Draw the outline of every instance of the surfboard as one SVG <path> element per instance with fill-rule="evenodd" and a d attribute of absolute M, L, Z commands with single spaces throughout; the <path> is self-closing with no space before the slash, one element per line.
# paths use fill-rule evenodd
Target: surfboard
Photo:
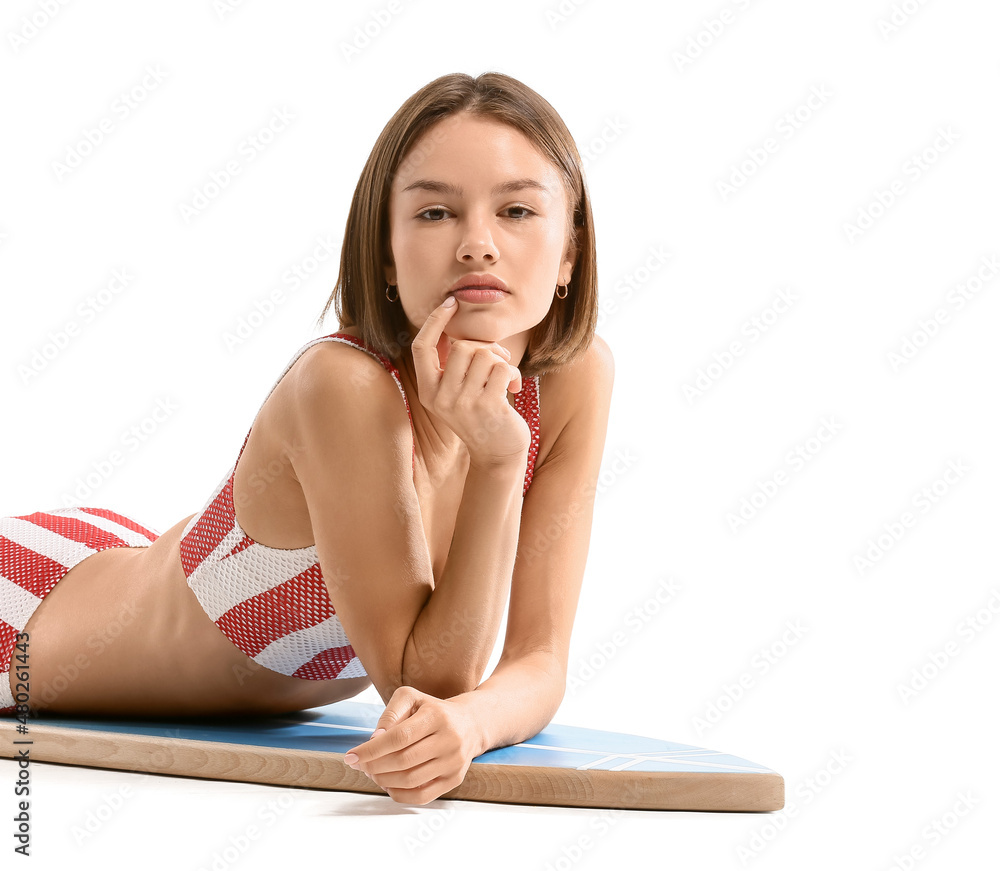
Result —
<path fill-rule="evenodd" d="M 282 716 L 156 720 L 80 719 L 53 716 L 29 718 L 23 727 L 15 718 L 0 719 L 0 755 L 12 758 L 26 750 L 31 761 L 211 779 L 386 795 L 377 785 L 342 761 L 345 753 L 371 735 L 384 706 L 344 701 Z M 659 739 L 551 723 L 528 741 L 488 751 L 473 761 L 462 784 L 441 798 L 531 805 L 648 810 L 739 811 L 775 811 L 784 806 L 784 780 L 779 773 L 731 754 Z"/>

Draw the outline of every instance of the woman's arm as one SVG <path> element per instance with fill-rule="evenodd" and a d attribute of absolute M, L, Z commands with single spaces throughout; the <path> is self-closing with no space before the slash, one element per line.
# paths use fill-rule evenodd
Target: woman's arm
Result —
<path fill-rule="evenodd" d="M 470 694 L 473 706 L 486 707 L 490 715 L 481 721 L 486 749 L 517 743 L 533 735 L 550 722 L 565 693 L 570 643 L 590 544 L 594 504 L 609 419 L 614 376 L 614 361 L 609 346 L 597 335 L 588 350 L 577 362 L 548 377 L 543 402 L 561 410 L 552 447 L 535 472 L 523 506 L 517 555 L 513 573 L 505 639 L 501 657 L 491 677 Z"/>
<path fill-rule="evenodd" d="M 334 342 L 320 344 L 306 352 L 287 375 L 288 388 L 282 396 L 291 439 L 299 448 L 291 458 L 295 477 L 302 489 L 324 579 L 333 607 L 350 641 L 378 692 L 386 702 L 403 682 L 403 653 L 415 622 L 435 585 L 418 502 L 412 480 L 410 423 L 397 386 L 378 361 L 346 345 Z"/>
<path fill-rule="evenodd" d="M 415 622 L 405 648 L 403 662 L 403 684 L 443 699 L 473 690 L 480 683 L 495 644 L 508 595 L 517 546 L 527 455 L 519 459 L 487 466 L 471 465 L 468 471 L 450 550 L 440 579 Z"/>
<path fill-rule="evenodd" d="M 441 417 L 464 442 L 470 461 L 455 529 L 442 575 L 416 620 L 404 650 L 403 683 L 443 699 L 472 689 L 479 683 L 491 655 L 507 600 L 516 551 L 530 434 L 528 424 L 508 402 L 508 389 L 520 389 L 520 373 L 509 365 L 510 353 L 499 344 L 468 340 L 451 340 L 444 331 L 460 307 L 453 297 L 443 302 L 428 317 L 411 344 L 420 403 Z"/>
<path fill-rule="evenodd" d="M 476 756 L 495 748 L 513 745 L 531 738 L 548 725 L 558 709 L 564 695 L 566 682 L 565 672 L 551 655 L 541 653 L 528 654 L 499 662 L 489 678 L 473 691 L 457 696 L 450 700 L 460 704 L 470 716 L 472 722 Z"/>
<path fill-rule="evenodd" d="M 404 686 L 393 695 L 371 738 L 354 748 L 345 758 L 348 765 L 365 771 L 396 800 L 424 805 L 461 783 L 473 758 L 494 747 L 507 746 L 531 738 L 551 721 L 565 693 L 569 645 L 589 546 L 594 502 L 606 435 L 614 373 L 614 361 L 607 344 L 597 336 L 591 348 L 580 362 L 548 379 L 545 395 L 551 406 L 563 409 L 554 442 L 543 464 L 537 468 L 522 508 L 521 530 L 513 576 L 504 650 L 491 677 L 474 690 L 441 701 Z"/>

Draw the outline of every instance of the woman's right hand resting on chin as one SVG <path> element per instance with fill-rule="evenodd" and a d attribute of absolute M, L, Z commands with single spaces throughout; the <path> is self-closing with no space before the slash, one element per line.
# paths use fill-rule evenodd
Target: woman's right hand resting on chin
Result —
<path fill-rule="evenodd" d="M 509 364 L 510 354 L 501 344 L 451 338 L 443 331 L 460 304 L 451 296 L 430 314 L 414 338 L 412 349 L 420 403 L 448 425 L 468 448 L 471 463 L 478 467 L 500 465 L 526 457 L 531 437 L 527 422 L 510 404 L 507 398 L 508 389 L 515 393 L 521 390 L 521 375 L 517 368 Z"/>

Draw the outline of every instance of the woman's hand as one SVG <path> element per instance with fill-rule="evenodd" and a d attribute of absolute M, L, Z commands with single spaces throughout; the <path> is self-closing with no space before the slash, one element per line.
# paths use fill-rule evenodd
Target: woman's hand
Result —
<path fill-rule="evenodd" d="M 513 385 L 515 394 L 521 390 L 521 376 L 517 368 L 509 365 L 510 354 L 501 344 L 472 340 L 451 340 L 443 331 L 459 306 L 458 301 L 450 297 L 454 304 L 441 303 L 428 317 L 416 335 L 411 346 L 418 385 L 419 399 L 423 406 L 444 420 L 468 448 L 471 462 L 478 466 L 487 466 L 526 457 L 531 437 L 527 421 L 509 404 L 507 390 Z"/>
<path fill-rule="evenodd" d="M 395 801 L 420 805 L 426 804 L 461 784 L 472 761 L 479 753 L 479 731 L 466 710 L 457 699 L 442 700 L 407 686 L 401 686 L 393 694 L 378 722 L 372 738 L 349 751 L 344 760 L 350 767 L 363 771 Z M 357 758 L 351 762 L 351 753 Z"/>

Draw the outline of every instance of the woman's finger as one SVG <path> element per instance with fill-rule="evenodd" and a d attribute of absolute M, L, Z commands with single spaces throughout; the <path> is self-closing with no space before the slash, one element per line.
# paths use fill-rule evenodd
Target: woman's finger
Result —
<path fill-rule="evenodd" d="M 450 350 L 456 361 L 446 368 L 439 383 L 439 392 L 446 403 L 453 401 L 467 389 L 483 390 L 486 386 L 491 368 L 499 362 L 495 354 L 486 346 L 476 346 L 468 342 L 457 341 Z"/>
<path fill-rule="evenodd" d="M 420 788 L 440 777 L 448 774 L 447 767 L 441 759 L 435 756 L 428 759 L 407 769 L 402 769 L 383 772 L 372 772 L 378 779 L 378 785 L 384 789 L 411 790 Z"/>
<path fill-rule="evenodd" d="M 435 800 L 461 784 L 461 779 L 445 777 L 439 777 L 419 787 L 410 789 L 387 787 L 386 791 L 393 800 L 399 803 L 418 805 L 425 805 Z"/>
<path fill-rule="evenodd" d="M 450 295 L 445 301 L 431 312 L 415 336 L 411 346 L 420 394 L 430 397 L 442 373 L 442 363 L 439 353 L 439 344 L 442 339 L 447 340 L 444 334 L 445 327 L 458 308 L 458 302 Z"/>
<path fill-rule="evenodd" d="M 512 393 L 519 393 L 522 388 L 522 378 L 519 368 L 514 366 L 508 365 L 506 378 L 502 379 L 506 385 L 506 390 Z"/>
<path fill-rule="evenodd" d="M 378 721 L 371 737 L 366 741 L 349 750 L 345 757 L 345 762 L 350 766 L 357 769 L 367 766 L 373 760 L 396 750 L 399 739 L 398 733 L 394 735 L 390 733 L 391 728 L 410 718 L 418 709 L 421 703 L 420 697 L 411 692 L 406 692 L 407 687 L 401 687 L 394 692 Z"/>
<path fill-rule="evenodd" d="M 373 779 L 378 778 L 379 785 L 397 785 L 393 779 L 405 775 L 413 769 L 429 764 L 441 764 L 440 760 L 442 743 L 440 736 L 435 734 L 433 729 L 417 727 L 417 732 L 411 732 L 403 742 L 396 745 L 398 749 L 380 755 L 363 768 Z M 431 779 L 425 776 L 424 780 Z"/>

